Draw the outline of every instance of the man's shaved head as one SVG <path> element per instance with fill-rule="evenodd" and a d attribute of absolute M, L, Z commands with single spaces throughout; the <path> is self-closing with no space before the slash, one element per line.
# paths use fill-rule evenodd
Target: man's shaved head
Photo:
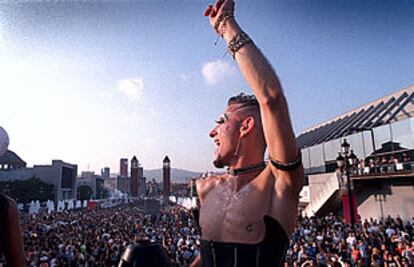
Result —
<path fill-rule="evenodd" d="M 255 106 L 258 108 L 259 108 L 259 104 L 255 96 L 253 95 L 247 95 L 243 93 L 238 94 L 238 95 L 230 97 L 228 101 L 228 106 L 235 104 L 241 104 L 241 106 Z"/>
<path fill-rule="evenodd" d="M 255 118 L 256 122 L 261 124 L 260 109 L 259 103 L 254 95 L 247 95 L 243 93 L 238 94 L 238 95 L 230 97 L 228 101 L 228 105 L 226 109 L 227 111 L 236 113 L 240 119 L 243 119 L 248 116 L 252 116 Z"/>

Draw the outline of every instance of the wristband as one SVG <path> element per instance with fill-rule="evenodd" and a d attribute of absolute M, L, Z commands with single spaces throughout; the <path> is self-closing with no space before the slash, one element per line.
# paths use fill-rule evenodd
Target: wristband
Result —
<path fill-rule="evenodd" d="M 272 165 L 277 169 L 284 171 L 292 171 L 298 169 L 302 164 L 302 155 L 300 150 L 298 150 L 298 156 L 294 161 L 287 163 L 283 163 L 274 159 L 272 159 L 269 155 L 269 159 Z"/>

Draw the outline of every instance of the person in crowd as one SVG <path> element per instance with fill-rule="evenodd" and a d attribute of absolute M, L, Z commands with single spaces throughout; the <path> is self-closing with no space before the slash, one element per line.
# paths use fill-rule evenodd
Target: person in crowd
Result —
<path fill-rule="evenodd" d="M 411 161 L 411 158 L 409 154 L 405 152 L 402 155 L 402 161 L 404 164 L 403 163 L 404 169 L 405 170 L 411 170 L 412 168 L 411 163 L 410 165 Z"/>
<path fill-rule="evenodd" d="M 393 155 L 392 154 L 388 163 L 390 167 L 389 169 L 393 172 L 397 171 L 397 167 L 400 162 L 399 163 L 398 157 L 397 157 Z"/>
<path fill-rule="evenodd" d="M 374 173 L 380 173 L 381 171 L 381 161 L 380 157 L 375 157 L 374 162 L 374 166 L 375 170 Z"/>
<path fill-rule="evenodd" d="M 23 242 L 20 229 L 19 216 L 16 204 L 13 200 L 4 194 L 0 193 L 0 262 L 4 261 L 8 266 L 15 267 L 20 267 L 24 266 L 25 259 L 23 247 Z"/>
<path fill-rule="evenodd" d="M 361 159 L 358 160 L 357 174 L 360 175 L 364 175 L 365 167 L 365 160 L 361 158 Z"/>
<path fill-rule="evenodd" d="M 403 162 L 406 163 L 410 162 L 411 160 L 411 158 L 409 154 L 405 152 L 403 154 Z"/>
<path fill-rule="evenodd" d="M 387 173 L 388 171 L 388 161 L 385 156 L 382 156 L 380 160 L 380 172 L 383 173 Z"/>
<path fill-rule="evenodd" d="M 370 158 L 368 163 L 369 169 L 369 173 L 371 174 L 375 173 L 375 168 L 376 168 L 374 159 L 372 158 Z"/>

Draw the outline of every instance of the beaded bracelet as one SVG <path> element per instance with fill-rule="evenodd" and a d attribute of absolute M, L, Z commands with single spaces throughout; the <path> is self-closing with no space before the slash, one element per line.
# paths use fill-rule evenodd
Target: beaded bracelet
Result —
<path fill-rule="evenodd" d="M 223 35 L 220 31 L 220 26 L 223 22 L 224 24 L 226 20 L 235 16 L 228 10 L 224 10 L 217 19 L 214 26 L 215 31 L 221 36 L 223 36 Z"/>
<path fill-rule="evenodd" d="M 253 41 L 251 39 L 245 32 L 241 31 L 228 43 L 228 49 L 234 58 L 237 51 L 246 44 L 249 43 L 253 43 Z"/>

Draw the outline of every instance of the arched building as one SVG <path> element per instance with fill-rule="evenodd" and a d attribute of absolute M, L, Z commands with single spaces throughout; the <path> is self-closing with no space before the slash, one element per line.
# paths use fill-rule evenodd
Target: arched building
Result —
<path fill-rule="evenodd" d="M 21 169 L 26 167 L 26 162 L 21 159 L 16 153 L 10 150 L 7 150 L 4 154 L 0 156 L 0 170 L 12 170 Z"/>

